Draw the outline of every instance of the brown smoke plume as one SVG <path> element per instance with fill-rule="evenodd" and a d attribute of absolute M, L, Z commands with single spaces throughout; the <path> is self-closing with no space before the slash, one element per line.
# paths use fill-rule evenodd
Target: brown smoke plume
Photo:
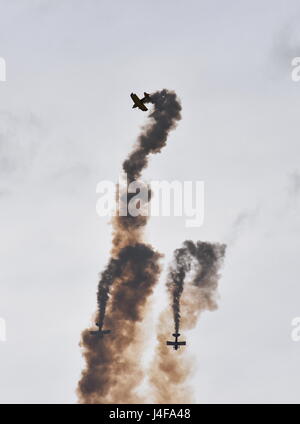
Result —
<path fill-rule="evenodd" d="M 145 315 L 147 302 L 159 277 L 160 271 L 159 259 L 161 255 L 143 241 L 143 229 L 147 221 L 147 217 L 141 216 L 134 217 L 129 215 L 125 216 L 117 215 L 113 221 L 114 234 L 113 239 L 112 255 L 107 267 L 101 276 L 97 294 L 98 306 L 97 319 L 101 329 L 105 322 L 106 328 L 111 329 L 111 334 L 100 337 L 91 335 L 89 329 L 83 330 L 81 344 L 86 362 L 86 366 L 79 382 L 77 391 L 80 403 L 136 403 L 144 401 L 137 393 L 137 389 L 144 377 L 140 361 L 143 348 L 141 323 Z M 137 180 L 140 176 L 143 169 L 147 166 L 149 153 L 159 153 L 166 143 L 169 131 L 175 128 L 177 121 L 181 119 L 180 113 L 181 107 L 175 93 L 165 90 L 151 94 L 149 101 L 154 104 L 154 109 L 149 115 L 149 123 L 144 127 L 133 151 L 124 163 L 123 168 L 127 175 L 129 183 Z M 125 205 L 126 209 L 132 196 L 128 196 Z M 119 197 L 121 202 L 125 194 L 121 192 Z"/>
<path fill-rule="evenodd" d="M 220 267 L 221 267 L 225 253 L 226 246 L 222 244 L 216 244 L 205 242 L 199 242 L 185 241 L 182 248 L 178 249 L 174 252 L 174 259 L 169 271 L 167 282 L 167 286 L 171 299 L 171 305 L 173 313 L 175 332 L 179 332 L 180 326 L 185 330 L 194 328 L 201 313 L 205 310 L 214 310 L 217 306 L 216 301 Z M 160 317 L 158 328 L 158 344 L 156 350 L 155 357 L 150 370 L 150 381 L 152 385 L 152 394 L 155 403 L 189 403 L 193 401 L 192 394 L 187 385 L 187 379 L 192 370 L 191 360 L 187 358 L 184 349 L 175 352 L 166 345 L 166 341 L 170 336 L 171 331 L 170 324 L 170 311 L 164 311 Z"/>

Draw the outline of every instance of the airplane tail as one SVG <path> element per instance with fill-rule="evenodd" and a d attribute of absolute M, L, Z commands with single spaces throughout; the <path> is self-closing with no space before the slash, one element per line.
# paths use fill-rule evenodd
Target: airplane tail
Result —
<path fill-rule="evenodd" d="M 180 335 L 180 333 L 173 333 L 173 335 L 172 333 L 173 337 L 179 337 Z"/>

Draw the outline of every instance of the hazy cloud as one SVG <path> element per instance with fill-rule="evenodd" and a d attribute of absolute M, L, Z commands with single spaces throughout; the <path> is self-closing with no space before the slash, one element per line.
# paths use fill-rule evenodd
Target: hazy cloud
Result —
<path fill-rule="evenodd" d="M 288 189 L 290 196 L 294 197 L 298 197 L 300 193 L 300 174 L 298 171 L 294 171 L 289 177 L 289 182 Z"/>

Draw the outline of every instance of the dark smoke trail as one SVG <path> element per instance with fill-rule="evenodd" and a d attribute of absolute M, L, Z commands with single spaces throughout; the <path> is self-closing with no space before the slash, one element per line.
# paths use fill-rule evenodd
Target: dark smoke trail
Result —
<path fill-rule="evenodd" d="M 170 131 L 175 128 L 177 121 L 181 119 L 181 106 L 177 98 L 176 93 L 165 90 L 151 94 L 150 98 L 150 102 L 154 104 L 154 110 L 149 115 L 150 121 L 141 134 L 138 139 L 137 145 L 123 165 L 124 170 L 128 176 L 130 182 L 140 177 L 142 170 L 148 165 L 148 157 L 150 153 L 158 153 L 166 144 L 167 138 Z"/>
<path fill-rule="evenodd" d="M 202 242 L 198 241 L 195 245 L 192 241 L 185 241 L 182 248 L 175 250 L 173 263 L 170 267 L 170 271 L 168 276 L 167 287 L 172 299 L 172 307 L 173 311 L 175 332 L 179 333 L 180 317 L 180 301 L 183 290 L 185 278 L 187 274 L 192 268 L 194 275 L 191 282 L 194 286 L 202 287 L 209 272 L 215 271 L 215 267 L 224 256 L 226 246 Z M 207 287 L 207 289 L 214 289 L 217 287 Z M 213 290 L 208 295 L 213 296 Z"/>
<path fill-rule="evenodd" d="M 80 403 L 136 403 L 144 400 L 137 394 L 137 389 L 144 377 L 140 361 L 143 349 L 143 337 L 141 329 L 141 323 L 144 318 L 148 299 L 151 294 L 160 274 L 159 258 L 162 256 L 149 245 L 143 242 L 143 230 L 148 217 L 140 216 L 134 217 L 129 215 L 123 216 L 117 215 L 113 221 L 114 234 L 113 239 L 112 256 L 106 269 L 102 274 L 98 288 L 98 313 L 99 323 L 104 324 L 111 330 L 111 334 L 103 337 L 95 337 L 91 335 L 88 329 L 83 332 L 81 344 L 86 362 L 86 367 L 83 372 L 77 390 Z M 175 93 L 165 90 L 150 95 L 150 102 L 154 104 L 154 109 L 149 115 L 149 124 L 144 127 L 133 151 L 123 165 L 123 169 L 127 174 L 128 182 L 136 181 L 140 176 L 143 169 L 147 166 L 149 153 L 158 153 L 165 146 L 169 131 L 175 128 L 177 120 L 181 119 L 180 113 L 181 107 Z M 121 191 L 120 196 L 121 202 L 124 195 Z M 126 209 L 130 200 L 128 195 Z"/>
<path fill-rule="evenodd" d="M 144 309 L 148 297 L 151 293 L 159 275 L 160 269 L 158 262 L 160 255 L 149 246 L 138 243 L 137 244 L 125 247 L 120 250 L 117 260 L 120 267 L 121 273 L 115 276 L 114 283 L 111 289 L 111 301 L 108 305 L 107 311 L 106 324 L 112 331 L 111 335 L 100 338 L 92 336 L 88 330 L 84 330 L 82 344 L 85 349 L 85 357 L 87 361 L 87 368 L 83 373 L 79 386 L 79 393 L 81 401 L 88 403 L 120 403 L 133 402 L 140 400 L 135 392 L 136 387 L 143 377 L 139 361 L 141 346 L 139 339 L 139 331 L 138 324 L 144 319 Z"/>
<path fill-rule="evenodd" d="M 173 313 L 175 334 L 179 332 L 180 318 L 180 301 L 183 290 L 183 286 L 186 275 L 190 270 L 191 266 L 191 258 L 187 251 L 186 247 L 175 250 L 174 255 L 174 262 L 170 269 L 167 282 L 167 287 L 171 296 Z"/>
<path fill-rule="evenodd" d="M 124 267 L 120 258 L 116 259 L 117 258 L 111 258 L 107 267 L 103 272 L 98 286 L 97 298 L 98 308 L 98 316 L 97 321 L 99 324 L 99 328 L 102 329 L 104 322 L 106 307 L 109 296 L 110 287 L 116 278 L 119 278 L 121 274 Z"/>
<path fill-rule="evenodd" d="M 172 307 L 175 326 L 175 330 L 179 331 L 179 325 L 185 330 L 194 328 L 202 311 L 216 309 L 217 305 L 216 300 L 220 268 L 222 264 L 226 249 L 226 245 L 215 243 L 185 241 L 182 248 L 178 249 L 174 252 L 174 260 L 171 265 L 167 283 L 167 287 L 172 299 Z M 187 358 L 183 361 L 184 350 L 173 352 L 165 343 L 171 332 L 169 327 L 170 317 L 168 311 L 164 311 L 161 315 L 158 328 L 158 345 L 156 351 L 155 358 L 150 371 L 150 381 L 152 385 L 154 399 L 155 403 L 188 403 L 192 401 L 192 397 L 186 384 L 187 379 L 191 372 L 191 362 Z M 180 315 L 180 307 L 183 312 Z"/>

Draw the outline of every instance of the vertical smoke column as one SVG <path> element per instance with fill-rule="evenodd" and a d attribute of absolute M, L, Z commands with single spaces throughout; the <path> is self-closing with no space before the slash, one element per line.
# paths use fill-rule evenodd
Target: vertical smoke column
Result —
<path fill-rule="evenodd" d="M 111 256 L 106 270 L 102 273 L 98 288 L 98 317 L 100 325 L 104 325 L 112 331 L 109 336 L 99 337 L 91 335 L 89 329 L 83 330 L 81 344 L 86 362 L 86 367 L 82 373 L 77 392 L 79 397 L 79 401 L 83 403 L 136 403 L 144 401 L 137 393 L 137 389 L 144 377 L 144 373 L 140 361 L 143 350 L 143 340 L 145 336 L 142 330 L 142 322 L 146 312 L 147 302 L 158 279 L 160 271 L 159 260 L 161 255 L 143 241 L 143 230 L 148 218 L 140 215 L 135 217 L 128 214 L 127 216 L 116 215 L 113 221 L 113 243 Z M 149 123 L 143 129 L 132 152 L 122 166 L 127 175 L 128 183 L 137 181 L 148 162 L 149 153 L 158 153 L 165 146 L 169 131 L 175 128 L 177 120 L 181 119 L 180 113 L 181 107 L 175 93 L 165 90 L 151 94 L 149 101 L 154 104 L 154 109 L 149 115 Z M 124 203 L 124 194 L 119 186 L 118 198 Z M 126 210 L 133 195 L 128 195 L 125 205 Z"/>
<path fill-rule="evenodd" d="M 170 267 L 170 270 L 168 275 L 167 284 L 166 284 L 171 298 L 173 314 L 174 322 L 174 327 L 175 333 L 179 333 L 180 319 L 180 301 L 183 290 L 184 282 L 186 275 L 190 270 L 191 266 L 191 257 L 188 252 L 186 247 L 178 248 L 174 253 L 174 259 L 173 263 Z"/>
<path fill-rule="evenodd" d="M 114 280 L 120 275 L 122 268 L 120 261 L 114 258 L 111 258 L 108 265 L 106 269 L 102 272 L 100 281 L 98 287 L 97 297 L 98 309 L 98 317 L 96 321 L 99 323 L 99 329 L 102 330 L 104 322 L 105 315 L 107 302 L 109 297 L 109 293 L 110 287 Z"/>
<path fill-rule="evenodd" d="M 225 245 L 216 243 L 185 241 L 182 248 L 178 249 L 174 252 L 174 259 L 168 275 L 167 287 L 171 298 L 171 304 L 176 331 L 181 327 L 186 331 L 196 326 L 199 316 L 204 310 L 213 310 L 217 308 L 216 300 L 220 268 L 225 254 Z M 170 311 L 164 311 L 160 317 L 158 328 L 158 344 L 156 350 L 155 357 L 150 370 L 150 381 L 152 385 L 152 394 L 155 403 L 189 403 L 193 401 L 192 395 L 187 385 L 187 380 L 192 370 L 191 361 L 187 358 L 184 348 L 175 351 L 165 344 L 171 333 L 170 324 Z"/>

